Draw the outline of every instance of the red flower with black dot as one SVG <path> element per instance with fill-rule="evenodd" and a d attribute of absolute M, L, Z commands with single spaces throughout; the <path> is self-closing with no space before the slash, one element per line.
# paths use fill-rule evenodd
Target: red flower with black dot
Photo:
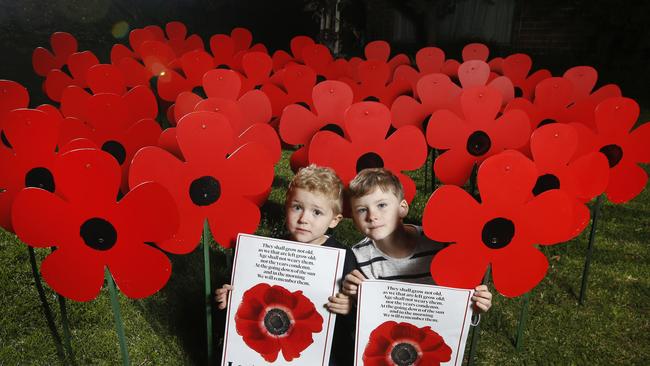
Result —
<path fill-rule="evenodd" d="M 328 130 L 343 136 L 344 132 L 344 113 L 352 103 L 353 95 L 352 91 L 348 85 L 339 81 L 328 80 L 320 83 L 312 88 L 312 97 L 314 105 L 313 111 L 298 104 L 293 104 L 286 107 L 283 112 L 280 120 L 279 129 L 280 136 L 284 142 L 294 145 L 303 145 L 293 153 L 290 160 L 291 168 L 295 172 L 301 167 L 308 166 L 308 154 L 310 143 L 314 134 L 322 130 Z"/>
<path fill-rule="evenodd" d="M 218 244 L 227 248 L 231 246 L 239 233 L 251 233 L 256 230 L 260 219 L 260 211 L 254 200 L 250 198 L 266 191 L 271 185 L 274 173 L 273 161 L 265 146 L 258 142 L 249 142 L 235 149 L 235 137 L 228 121 L 223 115 L 215 112 L 200 111 L 191 113 L 182 118 L 176 129 L 176 139 L 184 160 L 180 160 L 173 154 L 153 145 L 140 149 L 133 158 L 129 175 L 129 185 L 133 187 L 143 182 L 151 181 L 158 182 L 168 189 L 176 201 L 180 214 L 179 229 L 171 239 L 156 243 L 161 249 L 178 254 L 185 254 L 190 252 L 198 245 L 202 232 L 204 221 L 207 220 L 213 237 Z"/>
<path fill-rule="evenodd" d="M 490 87 L 474 87 L 463 91 L 460 100 L 463 118 L 448 110 L 438 110 L 432 115 L 427 128 L 427 142 L 436 149 L 446 150 L 435 160 L 434 169 L 436 175 L 443 183 L 448 184 L 463 185 L 468 179 L 475 164 L 479 164 L 488 157 L 507 149 L 519 149 L 529 141 L 530 135 L 530 127 L 527 116 L 523 111 L 517 110 L 508 111 L 497 117 L 500 110 L 502 97 L 499 91 Z"/>
<path fill-rule="evenodd" d="M 487 267 L 491 264 L 495 288 L 502 294 L 509 297 L 519 296 L 529 291 L 541 281 L 546 274 L 548 262 L 544 254 L 537 249 L 535 245 L 549 245 L 556 244 L 566 239 L 574 224 L 573 203 L 567 193 L 559 189 L 551 189 L 531 198 L 539 176 L 535 164 L 518 151 L 508 151 L 493 156 L 485 160 L 478 170 L 477 182 L 481 199 L 480 203 L 458 186 L 446 185 L 439 188 L 431 195 L 423 214 L 423 228 L 427 236 L 436 241 L 452 243 L 435 256 L 431 264 L 431 276 L 438 285 L 461 288 L 473 288 L 481 282 Z"/>
<path fill-rule="evenodd" d="M 386 321 L 372 331 L 363 354 L 363 361 L 365 366 L 434 366 L 451 360 L 452 349 L 447 345 L 442 337 L 428 326 L 420 328 L 409 323 L 390 321 Z"/>
<path fill-rule="evenodd" d="M 59 69 L 51 69 L 47 74 L 43 87 L 48 97 L 54 101 L 61 101 L 62 94 L 67 87 L 71 85 L 75 85 L 83 88 L 87 87 L 86 74 L 89 69 L 93 66 L 99 64 L 98 58 L 90 51 L 72 53 L 67 60 L 67 64 L 70 75 Z"/>
<path fill-rule="evenodd" d="M 375 102 L 362 102 L 351 105 L 345 114 L 345 138 L 331 131 L 321 131 L 316 133 L 312 139 L 309 151 L 309 162 L 319 165 L 331 167 L 346 185 L 362 170 L 366 168 L 385 168 L 394 173 L 400 180 L 404 188 L 405 199 L 409 202 L 415 197 L 416 187 L 412 179 L 401 171 L 417 169 L 423 165 L 426 159 L 427 149 L 423 134 L 419 129 L 413 126 L 403 126 L 387 137 L 390 127 L 390 112 L 385 105 Z"/>
<path fill-rule="evenodd" d="M 281 351 L 287 363 L 299 357 L 301 353 L 313 343 L 313 334 L 322 332 L 323 318 L 318 312 L 312 302 L 299 291 L 291 292 L 281 286 L 261 283 L 249 289 L 245 292 L 235 315 L 235 323 L 237 332 L 249 347 L 260 354 L 268 362 L 275 362 Z"/>
<path fill-rule="evenodd" d="M 247 52 L 251 52 L 258 51 L 267 53 L 266 47 L 260 43 L 256 44 L 251 47 L 253 37 L 251 32 L 245 28 L 237 27 L 232 30 L 230 35 L 220 34 L 213 35 L 210 39 L 210 49 L 214 58 L 214 62 L 216 66 L 224 65 L 234 70 L 242 71 L 241 63 L 243 55 Z"/>
<path fill-rule="evenodd" d="M 515 97 L 522 97 L 532 101 L 536 85 L 543 80 L 552 76 L 549 70 L 544 69 L 538 70 L 529 75 L 529 73 L 532 67 L 532 59 L 526 54 L 519 53 L 508 56 L 503 60 L 502 65 L 503 75 L 509 78 L 515 87 Z"/>
<path fill-rule="evenodd" d="M 78 44 L 76 38 L 67 32 L 55 32 L 50 37 L 51 51 L 42 47 L 37 47 L 32 54 L 32 63 L 34 71 L 39 75 L 44 77 L 47 76 L 48 72 L 53 69 L 60 69 L 63 65 L 67 64 L 67 60 L 70 55 L 76 52 Z"/>
<path fill-rule="evenodd" d="M 650 163 L 650 150 L 648 143 L 650 139 L 650 123 L 646 122 L 632 130 L 638 119 L 640 110 L 638 104 L 632 99 L 620 97 L 606 99 L 597 106 L 595 112 L 595 118 L 596 132 L 580 123 L 571 124 L 579 132 L 580 144 L 576 156 L 581 156 L 590 152 L 599 152 L 605 155 L 609 164 L 609 181 L 605 192 L 609 200 L 614 203 L 623 203 L 631 200 L 643 191 L 648 180 L 648 176 L 645 170 L 637 164 L 642 163 Z"/>
<path fill-rule="evenodd" d="M 44 279 L 57 293 L 76 301 L 90 301 L 98 295 L 104 282 L 104 268 L 108 266 L 120 290 L 127 296 L 133 298 L 142 298 L 152 295 L 164 286 L 171 274 L 171 264 L 165 253 L 145 243 L 160 241 L 172 235 L 178 223 L 178 214 L 172 196 L 158 183 L 147 182 L 135 187 L 116 203 L 120 182 L 120 168 L 113 158 L 105 152 L 93 149 L 78 149 L 57 156 L 51 168 L 56 179 L 58 195 L 42 188 L 26 188 L 17 195 L 12 210 L 12 220 L 16 234 L 24 242 L 33 247 L 58 247 L 55 251 L 44 259 L 40 269 Z"/>

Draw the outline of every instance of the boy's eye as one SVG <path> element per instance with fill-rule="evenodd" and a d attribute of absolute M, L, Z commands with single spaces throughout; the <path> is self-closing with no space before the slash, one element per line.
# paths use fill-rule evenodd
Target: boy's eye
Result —
<path fill-rule="evenodd" d="M 292 205 L 292 209 L 296 211 L 298 211 L 302 209 L 303 208 L 299 205 L 297 204 L 293 204 L 295 205 Z"/>
<path fill-rule="evenodd" d="M 388 206 L 387 203 L 382 203 L 384 202 L 378 204 L 379 209 L 380 208 L 384 208 Z"/>
<path fill-rule="evenodd" d="M 314 210 L 314 214 L 315 216 L 319 216 L 323 213 L 319 210 Z"/>
<path fill-rule="evenodd" d="M 356 211 L 361 214 L 366 212 L 368 210 L 365 208 L 358 208 Z"/>

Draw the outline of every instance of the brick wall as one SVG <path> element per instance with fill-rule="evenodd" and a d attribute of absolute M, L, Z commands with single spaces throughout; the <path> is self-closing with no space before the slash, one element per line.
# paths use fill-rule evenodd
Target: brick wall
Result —
<path fill-rule="evenodd" d="M 513 48 L 520 52 L 528 52 L 532 54 L 542 55 L 552 53 L 556 54 L 567 52 L 574 53 L 584 48 L 585 44 L 578 31 L 577 26 L 573 21 L 574 17 L 574 8 L 560 5 L 556 2 L 550 4 L 537 1 L 533 2 L 525 1 L 520 1 L 517 9 L 513 26 L 512 41 Z"/>

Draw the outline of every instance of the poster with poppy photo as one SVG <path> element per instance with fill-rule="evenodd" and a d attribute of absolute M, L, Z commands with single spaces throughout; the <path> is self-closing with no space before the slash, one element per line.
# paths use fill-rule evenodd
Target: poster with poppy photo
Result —
<path fill-rule="evenodd" d="M 239 234 L 235 249 L 232 277 L 232 290 L 229 298 L 222 361 L 222 366 L 241 365 L 328 365 L 336 316 L 325 309 L 329 297 L 335 295 L 339 290 L 346 250 L 245 234 Z"/>
<path fill-rule="evenodd" d="M 461 365 L 472 314 L 471 300 L 472 290 L 380 280 L 366 280 L 359 286 L 357 314 L 357 327 L 355 351 L 355 366 L 418 366 Z"/>

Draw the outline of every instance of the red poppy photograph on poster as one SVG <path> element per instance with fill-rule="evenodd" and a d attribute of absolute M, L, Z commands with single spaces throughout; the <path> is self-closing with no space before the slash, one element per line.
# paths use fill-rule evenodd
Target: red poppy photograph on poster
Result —
<path fill-rule="evenodd" d="M 359 286 L 355 354 L 355 366 L 416 366 L 461 365 L 472 316 L 471 298 L 472 290 L 380 280 L 366 280 Z"/>
<path fill-rule="evenodd" d="M 328 298 L 338 293 L 346 251 L 335 248 L 244 234 L 240 234 L 235 248 L 232 275 L 232 288 L 229 298 L 225 330 L 222 366 L 239 365 L 328 365 L 336 316 L 325 308 Z"/>

